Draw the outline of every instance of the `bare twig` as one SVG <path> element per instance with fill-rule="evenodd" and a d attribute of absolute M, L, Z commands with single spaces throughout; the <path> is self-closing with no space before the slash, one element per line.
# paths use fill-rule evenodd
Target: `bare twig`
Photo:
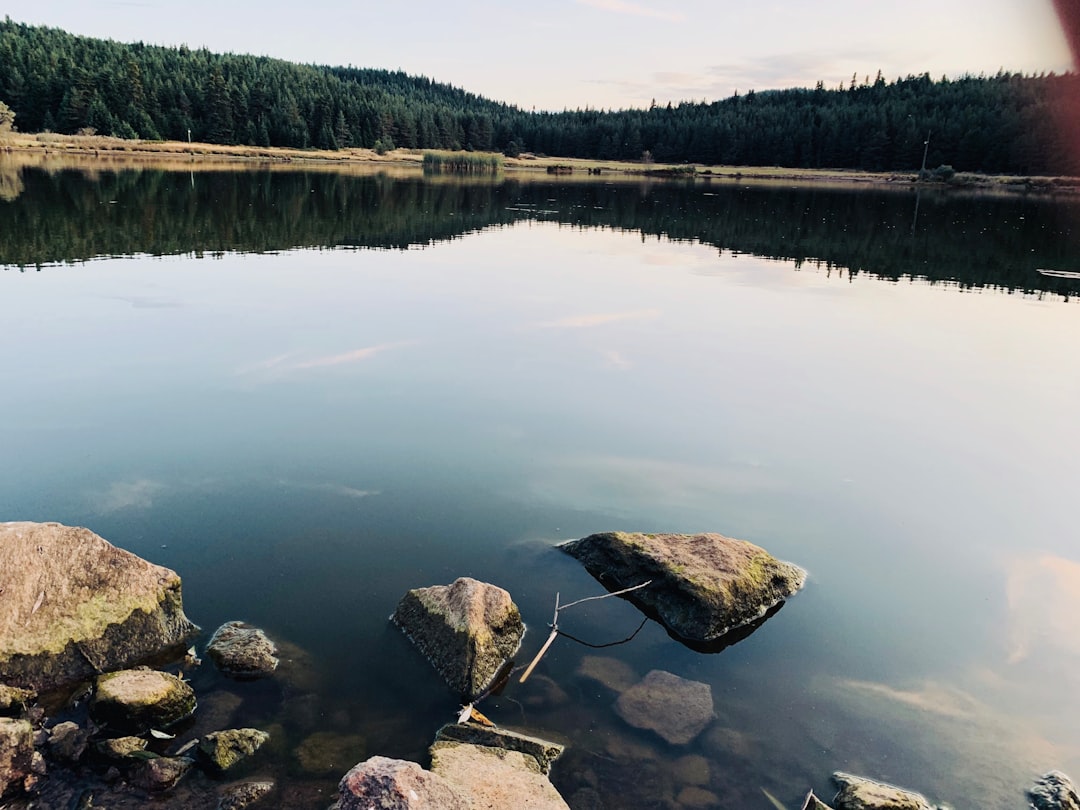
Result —
<path fill-rule="evenodd" d="M 643 588 L 651 583 L 651 579 L 638 585 L 601 595 L 583 598 L 567 604 L 563 604 L 560 608 L 557 604 L 556 611 L 556 620 L 558 615 L 559 610 L 568 608 L 589 601 L 602 599 L 627 593 Z"/>

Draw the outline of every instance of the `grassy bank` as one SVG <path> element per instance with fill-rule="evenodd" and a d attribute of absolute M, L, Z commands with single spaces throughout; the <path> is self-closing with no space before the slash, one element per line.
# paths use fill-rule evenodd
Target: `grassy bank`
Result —
<path fill-rule="evenodd" d="M 341 170 L 345 167 L 395 169 L 405 171 L 420 170 L 428 150 L 397 149 L 380 155 L 371 149 L 353 148 L 334 151 L 124 139 L 104 136 L 61 135 L 53 133 L 0 133 L 0 151 L 45 156 L 53 160 L 67 156 L 111 166 L 146 162 L 170 167 L 205 168 L 241 164 L 288 167 L 295 164 Z M 701 182 L 724 181 L 761 181 L 838 184 L 916 184 L 917 172 L 907 173 L 773 167 L 712 166 L 595 160 L 523 154 L 514 158 L 485 153 L 466 153 L 475 165 L 499 165 L 508 172 L 533 172 L 558 175 L 560 179 L 589 180 L 598 176 L 610 178 L 671 178 Z M 957 173 L 950 184 L 932 185 L 1005 191 L 1080 193 L 1080 177 L 1055 177 L 1003 176 Z"/>

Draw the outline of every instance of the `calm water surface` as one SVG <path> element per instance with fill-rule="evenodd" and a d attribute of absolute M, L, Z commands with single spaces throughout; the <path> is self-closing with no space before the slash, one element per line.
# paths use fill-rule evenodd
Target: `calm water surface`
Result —
<path fill-rule="evenodd" d="M 1080 555 L 1074 502 L 1080 481 L 1079 281 L 1042 276 L 1036 269 L 1080 270 L 1075 203 L 1019 198 L 921 194 L 898 192 L 670 184 L 503 182 L 484 184 L 294 173 L 45 172 L 8 168 L 0 208 L 0 370 L 0 520 L 52 520 L 89 527 L 114 543 L 182 574 L 188 615 L 208 631 L 231 618 L 253 622 L 310 657 L 307 683 L 226 684 L 206 665 L 194 676 L 210 707 L 233 724 L 273 728 L 275 744 L 258 766 L 284 782 L 283 806 L 324 808 L 347 767 L 374 753 L 422 760 L 436 728 L 456 715 L 458 700 L 386 620 L 404 591 L 472 575 L 509 589 L 529 625 L 522 656 L 529 659 L 546 637 L 556 591 L 565 601 L 602 592 L 587 573 L 553 544 L 600 530 L 715 531 L 751 540 L 811 571 L 807 588 L 749 638 L 714 655 L 687 650 L 650 621 L 631 643 L 598 651 L 559 638 L 533 678 L 482 704 L 491 719 L 567 742 L 552 778 L 573 807 L 678 807 L 771 808 L 762 787 L 793 808 L 810 787 L 830 797 L 829 774 L 839 768 L 898 783 L 960 808 L 1024 807 L 1023 791 L 1037 773 L 1056 767 L 1080 776 Z M 693 744 L 675 747 L 629 727 L 613 712 L 614 692 L 578 673 L 585 656 L 614 658 L 641 676 L 655 668 L 711 684 L 717 719 Z M 629 636 L 641 619 L 632 605 L 609 599 L 565 612 L 562 629 L 596 644 Z M 315 732 L 338 734 L 332 768 L 302 764 L 296 753 Z"/>

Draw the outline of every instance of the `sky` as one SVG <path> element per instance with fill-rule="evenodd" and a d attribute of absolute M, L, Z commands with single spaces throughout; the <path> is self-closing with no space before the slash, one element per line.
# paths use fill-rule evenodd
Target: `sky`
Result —
<path fill-rule="evenodd" d="M 1071 57 L 1050 0 L 905 0 L 901 3 L 848 0 L 521 0 L 413 0 L 407 3 L 258 0 L 7 0 L 0 12 L 19 22 L 59 27 L 74 33 L 117 40 L 273 56 L 297 62 L 404 70 L 531 110 L 610 109 L 725 98 L 737 91 L 813 86 L 819 80 L 830 88 L 882 72 L 887 80 L 928 72 L 933 78 L 996 73 L 1000 69 L 1030 73 L 1069 70 Z"/>

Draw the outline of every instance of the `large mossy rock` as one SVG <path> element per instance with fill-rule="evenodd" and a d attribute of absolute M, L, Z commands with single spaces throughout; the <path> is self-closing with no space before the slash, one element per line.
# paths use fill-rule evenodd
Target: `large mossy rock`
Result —
<path fill-rule="evenodd" d="M 150 563 L 111 544 L 89 530 L 52 523 L 0 523 L 0 570 L 3 574 L 3 597 L 0 601 L 0 683 L 41 691 L 92 678 L 100 673 L 127 667 L 186 643 L 198 630 L 183 613 L 180 577 L 173 571 Z"/>
<path fill-rule="evenodd" d="M 656 617 L 675 635 L 690 642 L 703 643 L 714 642 L 729 632 L 760 619 L 803 586 L 807 573 L 795 565 L 778 560 L 757 545 L 716 534 L 650 534 L 614 532 L 596 534 L 558 546 L 580 561 L 591 574 L 612 591 L 629 588 L 651 580 L 647 587 L 632 592 L 628 598 Z"/>
<path fill-rule="evenodd" d="M 188 683 L 169 673 L 146 669 L 113 672 L 99 677 L 89 706 L 90 714 L 96 721 L 114 729 L 130 732 L 141 733 L 151 729 L 165 729 L 191 716 L 196 707 L 195 693 Z"/>
<path fill-rule="evenodd" d="M 460 578 L 448 586 L 436 586 L 411 590 L 401 599 L 391 619 L 432 663 L 449 685 L 466 699 L 470 699 L 488 686 L 504 663 L 517 652 L 525 630 L 518 609 L 505 589 L 469 578 Z"/>

